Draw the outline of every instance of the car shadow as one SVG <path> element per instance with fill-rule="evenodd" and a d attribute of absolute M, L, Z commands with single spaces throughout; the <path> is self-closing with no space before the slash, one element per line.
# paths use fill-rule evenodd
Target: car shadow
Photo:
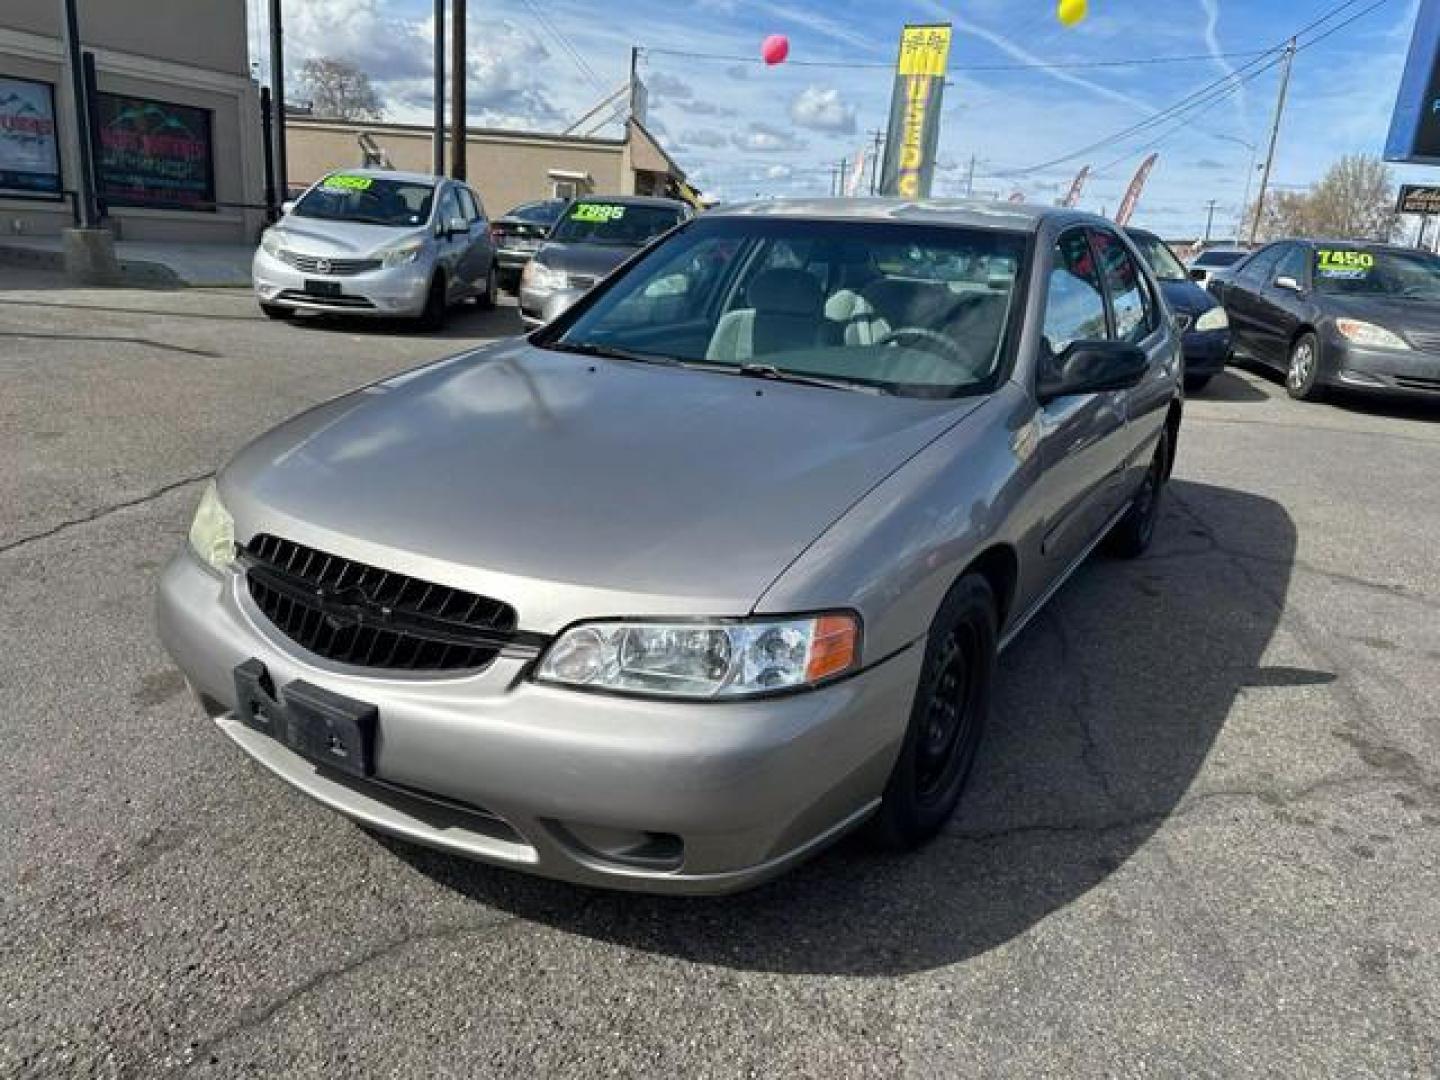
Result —
<path fill-rule="evenodd" d="M 1199 400 L 1236 403 L 1255 403 L 1269 401 L 1270 397 L 1250 382 L 1227 370 L 1222 370 L 1211 378 L 1209 382 L 1200 390 L 1187 393 L 1187 397 Z"/>
<path fill-rule="evenodd" d="M 1296 527 L 1278 503 L 1251 494 L 1175 481 L 1153 552 L 1133 563 L 1096 559 L 1081 569 L 1002 658 L 996 710 L 968 792 L 947 832 L 923 849 L 904 855 L 876 853 L 861 839 L 848 839 L 773 883 L 737 896 L 690 899 L 589 890 L 478 864 L 388 838 L 374 838 L 435 882 L 474 901 L 587 938 L 721 967 L 784 973 L 883 975 L 929 970 L 964 960 L 1005 943 L 1106 880 L 1181 807 L 1243 687 L 1301 686 L 1333 679 L 1333 673 L 1260 666 L 1277 623 L 1295 555 Z"/>

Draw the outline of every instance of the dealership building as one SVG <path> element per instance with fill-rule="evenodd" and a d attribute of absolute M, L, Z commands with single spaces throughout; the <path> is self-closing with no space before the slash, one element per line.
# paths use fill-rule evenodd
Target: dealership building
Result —
<path fill-rule="evenodd" d="M 258 90 L 249 74 L 245 0 L 78 0 L 80 45 L 95 58 L 95 90 L 92 144 L 98 193 L 108 215 L 108 225 L 121 239 L 250 242 L 264 221 L 264 152 Z M 53 235 L 72 224 L 81 147 L 58 0 L 0 0 L 0 235 Z"/>

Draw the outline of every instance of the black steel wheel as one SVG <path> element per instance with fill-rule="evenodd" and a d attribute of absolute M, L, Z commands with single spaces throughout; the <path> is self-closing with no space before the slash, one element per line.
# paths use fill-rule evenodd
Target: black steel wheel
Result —
<path fill-rule="evenodd" d="M 1168 428 L 1163 428 L 1150 464 L 1125 516 L 1117 523 L 1107 539 L 1107 546 L 1111 553 L 1124 558 L 1136 558 L 1150 547 L 1161 511 L 1162 497 L 1169 467 L 1170 433 Z"/>
<path fill-rule="evenodd" d="M 493 262 L 487 274 L 483 291 L 476 296 L 476 305 L 485 310 L 492 310 L 497 306 L 499 289 L 498 278 L 498 272 Z"/>
<path fill-rule="evenodd" d="M 446 283 L 443 275 L 437 274 L 430 284 L 425 305 L 419 319 L 422 330 L 438 330 L 444 327 L 448 311 Z"/>
<path fill-rule="evenodd" d="M 953 814 L 969 780 L 989 712 L 998 644 L 998 632 L 995 595 L 983 575 L 969 573 L 952 588 L 934 619 L 904 741 L 870 831 L 883 846 L 902 850 L 917 847 L 936 835 Z"/>

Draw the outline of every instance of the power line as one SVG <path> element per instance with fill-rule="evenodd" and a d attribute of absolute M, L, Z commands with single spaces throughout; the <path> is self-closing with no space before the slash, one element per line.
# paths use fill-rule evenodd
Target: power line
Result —
<path fill-rule="evenodd" d="M 1210 62 L 1218 58 L 1237 59 L 1260 55 L 1260 51 L 1114 59 L 1041 62 L 1021 62 L 948 66 L 948 72 L 988 72 L 1038 70 L 1067 70 Z M 648 46 L 641 49 L 644 53 L 696 60 L 763 65 L 766 61 L 755 56 L 678 50 Z M 838 61 L 790 59 L 784 62 L 787 66 L 844 69 L 893 69 L 894 61 Z"/>

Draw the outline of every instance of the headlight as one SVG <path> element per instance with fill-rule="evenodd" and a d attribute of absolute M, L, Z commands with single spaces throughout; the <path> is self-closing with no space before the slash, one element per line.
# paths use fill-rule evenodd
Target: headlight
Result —
<path fill-rule="evenodd" d="M 282 258 L 285 251 L 285 246 L 289 237 L 282 231 L 276 228 L 266 229 L 262 235 L 261 246 L 266 253 L 276 258 Z"/>
<path fill-rule="evenodd" d="M 1198 331 L 1210 331 L 1228 328 L 1228 317 L 1224 308 L 1218 305 L 1202 313 L 1194 324 L 1194 329 Z"/>
<path fill-rule="evenodd" d="M 1335 323 L 1338 330 L 1344 337 L 1362 346 L 1395 349 L 1409 349 L 1410 347 L 1401 337 L 1384 328 L 1368 322 L 1346 318 L 1338 318 Z"/>
<path fill-rule="evenodd" d="M 538 291 L 547 291 L 567 288 L 568 280 L 565 272 L 548 266 L 532 258 L 522 273 L 522 288 Z"/>
<path fill-rule="evenodd" d="M 382 263 L 382 267 L 387 269 L 406 265 L 417 260 L 423 251 L 425 243 L 423 239 L 417 239 L 390 248 L 384 249 L 379 253 Z"/>
<path fill-rule="evenodd" d="M 220 500 L 214 480 L 206 485 L 189 531 L 189 543 L 199 558 L 214 569 L 224 571 L 234 560 L 235 539 L 233 519 Z"/>
<path fill-rule="evenodd" d="M 735 698 L 807 687 L 854 669 L 859 660 L 859 621 L 852 613 L 836 613 L 817 616 L 725 622 L 594 622 L 577 625 L 564 633 L 546 652 L 535 675 L 538 681 L 643 695 L 704 699 Z"/>

